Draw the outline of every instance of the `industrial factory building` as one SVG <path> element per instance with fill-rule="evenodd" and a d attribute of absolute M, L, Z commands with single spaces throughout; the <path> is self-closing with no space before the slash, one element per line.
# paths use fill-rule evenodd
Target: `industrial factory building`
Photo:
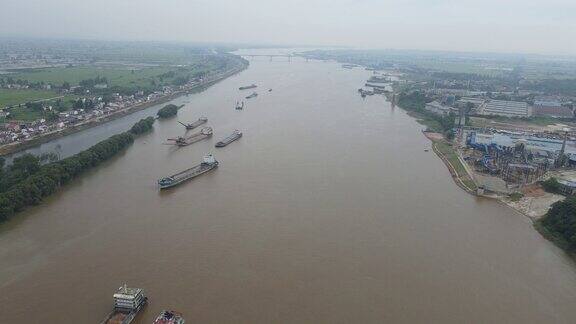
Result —
<path fill-rule="evenodd" d="M 479 114 L 484 115 L 495 115 L 511 117 L 527 117 L 531 116 L 531 110 L 526 102 L 511 101 L 497 100 L 488 100 L 480 106 L 478 110 Z"/>
<path fill-rule="evenodd" d="M 504 134 L 497 133 L 491 134 L 473 132 L 470 134 L 469 143 L 472 147 L 485 146 L 494 146 L 503 149 L 513 149 L 519 144 L 523 144 L 525 150 L 536 156 L 547 157 L 553 159 L 561 152 L 564 140 L 528 136 L 524 135 Z M 564 152 L 571 160 L 576 161 L 576 142 L 569 140 L 567 140 L 565 145 Z"/>

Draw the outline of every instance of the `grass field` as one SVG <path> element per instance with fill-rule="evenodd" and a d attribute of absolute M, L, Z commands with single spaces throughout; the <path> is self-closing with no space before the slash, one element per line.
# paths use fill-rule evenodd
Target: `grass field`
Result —
<path fill-rule="evenodd" d="M 52 68 L 31 70 L 10 75 L 15 79 L 27 80 L 31 82 L 40 82 L 60 84 L 67 82 L 74 86 L 79 84 L 80 81 L 99 77 L 103 77 L 107 79 L 111 86 L 136 86 L 149 85 L 151 79 L 174 69 L 170 67 L 154 67 L 138 69 L 133 70 L 128 68 L 109 68 L 87 67 L 71 67 L 69 68 Z"/>
<path fill-rule="evenodd" d="M 12 90 L 0 89 L 0 101 L 6 94 L 6 97 L 10 96 L 18 98 L 18 103 L 24 103 L 29 102 L 24 99 L 30 98 L 39 95 L 35 92 L 45 92 L 47 96 L 43 96 L 46 98 L 51 98 L 58 97 L 62 102 L 63 112 L 72 109 L 73 104 L 79 97 L 75 95 L 68 95 L 62 96 L 50 91 L 44 91 L 26 90 L 18 96 L 12 92 L 21 90 Z M 38 111 L 25 107 L 24 105 L 20 106 L 13 105 L 9 111 L 11 115 L 11 120 L 28 121 L 32 121 L 44 117 L 44 111 Z M 56 99 L 46 101 L 47 104 L 54 106 Z M 5 122 L 5 118 L 0 118 L 0 122 Z M 0 105 L 0 107 L 5 107 L 10 105 Z"/>
<path fill-rule="evenodd" d="M 0 108 L 8 106 L 16 105 L 27 102 L 32 101 L 51 98 L 57 97 L 58 95 L 56 92 L 47 90 L 20 90 L 4 89 L 0 89 Z"/>

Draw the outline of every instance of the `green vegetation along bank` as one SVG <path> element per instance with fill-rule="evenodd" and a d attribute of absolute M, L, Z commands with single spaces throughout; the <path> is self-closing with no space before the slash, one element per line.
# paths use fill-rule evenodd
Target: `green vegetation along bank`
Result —
<path fill-rule="evenodd" d="M 163 119 L 175 116 L 177 114 L 179 107 L 173 104 L 168 104 L 162 108 L 157 112 L 157 116 L 162 119 Z"/>
<path fill-rule="evenodd" d="M 455 124 L 455 115 L 451 114 L 442 116 L 426 111 L 425 106 L 428 100 L 424 94 L 418 91 L 414 91 L 412 92 L 402 92 L 398 94 L 396 104 L 401 108 L 409 112 L 409 114 L 416 118 L 418 122 L 428 127 L 428 130 L 443 133 L 447 138 L 451 138 L 453 134 L 451 132 Z"/>
<path fill-rule="evenodd" d="M 551 208 L 543 218 L 536 223 L 536 226 L 543 235 L 562 248 L 569 252 L 574 253 L 576 252 L 576 197 L 572 196 L 565 199 L 565 200 L 554 203 Z"/>
<path fill-rule="evenodd" d="M 11 166 L 6 169 L 2 168 L 0 175 L 0 182 L 2 186 L 0 194 L 0 221 L 5 221 L 18 212 L 30 206 L 37 205 L 46 197 L 54 193 L 58 188 L 74 179 L 84 172 L 111 158 L 132 144 L 136 136 L 151 131 L 155 118 L 149 117 L 139 121 L 128 131 L 120 134 L 114 135 L 107 139 L 98 143 L 90 148 L 77 154 L 59 161 L 41 165 L 39 159 L 30 154 L 17 158 Z"/>

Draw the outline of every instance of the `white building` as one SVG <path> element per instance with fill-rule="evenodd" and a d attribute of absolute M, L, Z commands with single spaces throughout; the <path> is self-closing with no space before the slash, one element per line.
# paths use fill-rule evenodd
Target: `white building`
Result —
<path fill-rule="evenodd" d="M 527 117 L 531 116 L 531 112 L 530 108 L 526 102 L 509 101 L 499 100 L 488 100 L 479 107 L 479 114 L 486 115 L 495 115 L 513 117 Z"/>

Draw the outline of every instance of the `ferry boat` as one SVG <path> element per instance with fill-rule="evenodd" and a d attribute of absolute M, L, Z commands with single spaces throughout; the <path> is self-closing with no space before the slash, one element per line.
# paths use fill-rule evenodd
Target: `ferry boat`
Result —
<path fill-rule="evenodd" d="M 179 123 L 183 125 L 187 130 L 191 130 L 207 122 L 209 120 L 205 117 L 200 117 L 198 120 L 192 123 L 183 123 L 179 121 Z"/>
<path fill-rule="evenodd" d="M 219 162 L 213 157 L 212 153 L 208 155 L 204 156 L 203 160 L 201 163 L 190 168 L 170 176 L 158 180 L 158 184 L 160 189 L 164 189 L 172 187 L 189 180 L 200 175 L 212 170 L 219 166 Z"/>
<path fill-rule="evenodd" d="M 250 84 L 252 85 L 239 87 L 239 90 L 243 90 L 252 89 L 257 87 L 258 86 L 254 84 Z"/>
<path fill-rule="evenodd" d="M 211 127 L 204 127 L 198 132 L 191 135 L 187 137 L 181 136 L 179 136 L 175 138 L 171 138 L 167 139 L 170 143 L 164 143 L 167 145 L 186 146 L 195 143 L 199 141 L 210 137 L 213 135 L 213 131 Z"/>
<path fill-rule="evenodd" d="M 138 313 L 147 303 L 147 299 L 142 288 L 128 288 L 125 283 L 113 296 L 114 298 L 114 309 L 101 324 L 128 324 L 132 322 Z"/>
<path fill-rule="evenodd" d="M 169 311 L 163 310 L 160 314 L 155 320 L 152 324 L 184 324 L 185 322 L 184 318 L 183 318 L 181 313 L 173 311 Z"/>
<path fill-rule="evenodd" d="M 235 130 L 233 133 L 221 141 L 217 142 L 215 146 L 216 147 L 222 147 L 226 146 L 234 141 L 238 140 L 241 136 L 242 138 L 242 132 L 238 131 L 240 130 Z"/>
<path fill-rule="evenodd" d="M 254 92 L 248 96 L 245 97 L 246 99 L 250 99 L 258 96 L 259 95 L 255 92 Z"/>

